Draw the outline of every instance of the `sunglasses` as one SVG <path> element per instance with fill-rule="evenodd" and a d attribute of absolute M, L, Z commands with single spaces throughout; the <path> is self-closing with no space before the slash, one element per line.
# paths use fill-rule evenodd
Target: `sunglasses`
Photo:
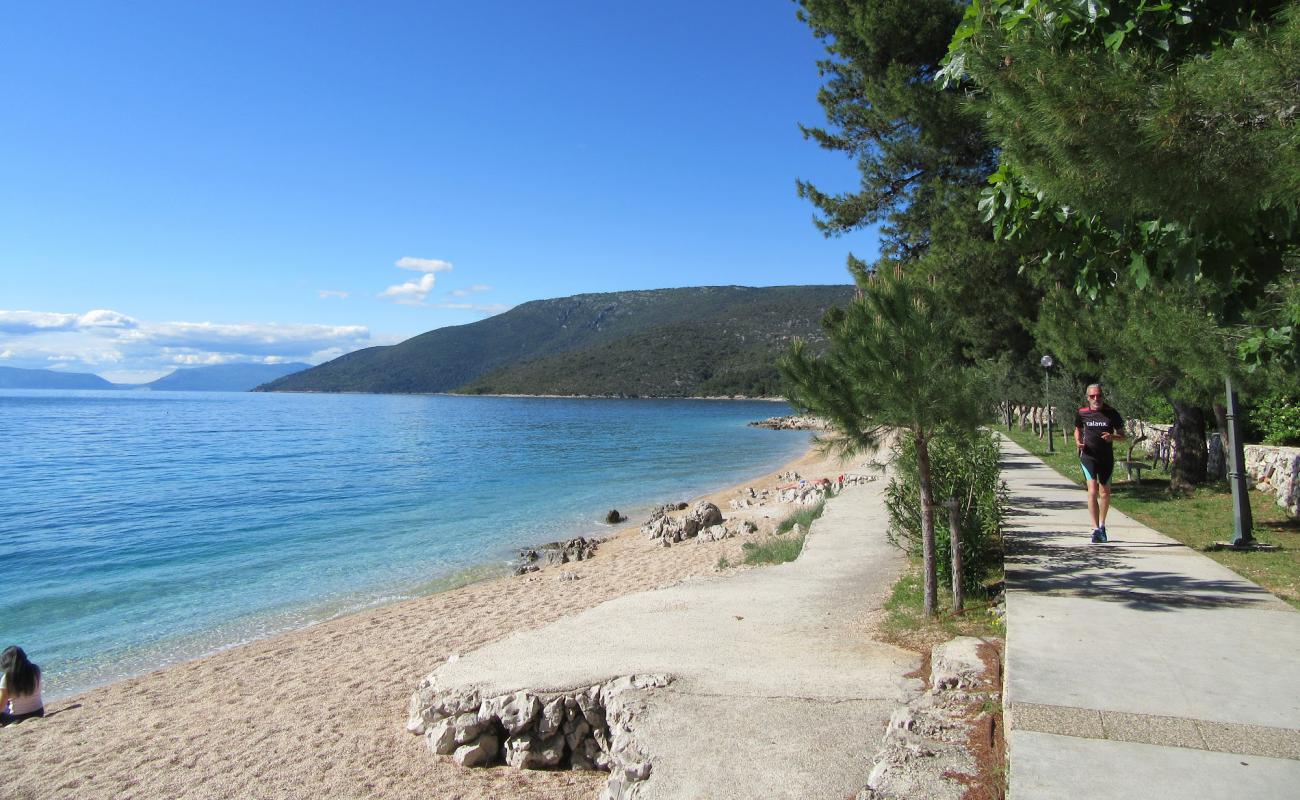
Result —
<path fill-rule="evenodd" d="M 1089 394 L 1087 395 L 1088 399 L 1099 399 L 1103 396 L 1100 394 Z"/>

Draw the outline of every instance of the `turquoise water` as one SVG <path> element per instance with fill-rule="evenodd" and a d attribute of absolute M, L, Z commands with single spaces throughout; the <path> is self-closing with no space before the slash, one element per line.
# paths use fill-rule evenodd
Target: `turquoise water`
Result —
<path fill-rule="evenodd" d="M 518 546 L 610 530 L 599 521 L 614 506 L 637 520 L 654 504 L 693 496 L 761 474 L 804 452 L 808 434 L 747 428 L 745 422 L 787 411 L 784 406 L 759 402 L 202 393 L 0 391 L 0 533 L 0 645 L 19 643 L 45 671 L 47 698 L 57 698 L 161 666 L 347 612 L 435 590 L 461 575 L 500 570 Z"/>

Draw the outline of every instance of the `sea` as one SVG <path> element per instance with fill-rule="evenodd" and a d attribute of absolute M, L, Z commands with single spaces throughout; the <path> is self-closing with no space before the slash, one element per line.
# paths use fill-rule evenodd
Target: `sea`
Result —
<path fill-rule="evenodd" d="M 689 498 L 767 473 L 807 451 L 809 433 L 748 428 L 747 422 L 789 412 L 784 404 L 756 401 L 598 399 L 120 391 L 4 391 L 0 396 L 0 644 L 20 644 L 42 668 L 47 701 L 333 617 L 506 573 L 517 548 L 565 538 L 608 534 L 605 513 L 614 508 L 638 522 L 656 505 Z"/>

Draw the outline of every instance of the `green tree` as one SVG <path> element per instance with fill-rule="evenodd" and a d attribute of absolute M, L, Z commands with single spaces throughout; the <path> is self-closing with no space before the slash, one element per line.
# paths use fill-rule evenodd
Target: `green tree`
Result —
<path fill-rule="evenodd" d="M 1246 3 L 1202 0 L 1162 3 L 1141 0 L 975 0 L 954 37 L 942 81 L 967 80 L 983 128 L 1000 149 L 1001 167 L 992 174 L 984 208 L 1002 236 L 1036 236 L 1044 262 L 1059 261 L 1081 291 L 1094 297 L 1125 274 L 1141 288 L 1151 281 L 1193 278 L 1215 284 L 1218 313 L 1234 322 L 1266 292 L 1300 237 L 1300 112 L 1294 100 L 1300 88 L 1300 3 L 1279 1 Z"/>
<path fill-rule="evenodd" d="M 1158 334 L 1148 340 L 1163 373 L 1149 380 L 1176 384 L 1171 400 L 1184 441 L 1174 483 L 1187 484 L 1205 480 L 1199 444 L 1205 432 L 1206 381 L 1172 378 L 1216 361 L 1221 338 L 1235 339 L 1238 356 L 1260 362 L 1276 356 L 1294 360 L 1300 319 L 1296 278 L 1300 228 L 1300 110 L 1300 3 L 1118 0 L 977 0 L 969 5 L 939 80 L 964 86 L 986 134 L 1000 147 L 1000 161 L 980 204 L 998 239 L 1013 242 L 1040 286 L 1068 285 L 1089 302 L 1120 291 L 1157 292 L 1141 305 L 1148 311 L 1168 298 L 1160 292 L 1194 285 L 1193 308 L 1179 307 L 1210 337 L 1200 345 L 1199 362 L 1169 362 L 1168 340 Z M 1160 322 L 1128 331 L 1124 342 L 1139 340 L 1144 332 L 1172 330 Z"/>
<path fill-rule="evenodd" d="M 956 334 L 967 357 L 982 359 L 1010 350 L 1025 359 L 1033 344 L 1026 327 L 1035 315 L 1037 293 L 1020 272 L 1016 255 L 997 245 L 975 206 L 986 176 L 996 165 L 997 153 L 980 128 L 966 118 L 958 93 L 942 91 L 933 79 L 961 17 L 962 4 L 951 0 L 800 0 L 800 17 L 826 47 L 827 58 L 818 63 L 825 81 L 818 98 L 826 113 L 827 127 L 804 127 L 804 134 L 829 150 L 843 154 L 857 162 L 862 181 L 855 190 L 836 194 L 800 180 L 797 191 L 817 208 L 816 224 L 828 237 L 879 224 L 882 259 L 871 265 L 849 256 L 850 271 L 859 276 L 872 269 L 884 272 L 899 267 L 926 276 L 952 308 Z"/>
<path fill-rule="evenodd" d="M 906 430 L 913 438 L 920 489 L 922 554 L 925 592 L 924 611 L 931 616 L 937 609 L 936 557 L 934 525 L 935 504 L 928 447 L 941 425 L 971 430 L 984 420 L 985 410 L 979 376 L 962 364 L 949 310 L 931 288 L 900 275 L 864 277 L 858 282 L 863 295 L 844 309 L 828 311 L 825 326 L 830 346 L 820 358 L 810 355 L 802 341 L 796 341 L 778 365 L 787 386 L 787 396 L 793 405 L 826 418 L 834 428 L 820 440 L 826 449 L 845 455 L 876 449 L 885 433 L 894 427 Z"/>
<path fill-rule="evenodd" d="M 1036 330 L 1039 340 L 1052 350 L 1072 373 L 1085 381 L 1101 380 L 1116 398 L 1125 398 L 1121 411 L 1128 417 L 1149 418 L 1154 410 L 1171 406 L 1179 423 L 1176 430 L 1178 456 L 1172 468 L 1171 489 L 1185 490 L 1206 480 L 1205 438 L 1207 425 L 1204 409 L 1211 408 L 1220 395 L 1223 375 L 1234 370 L 1230 332 L 1217 323 L 1193 290 L 1176 284 L 1137 291 L 1115 291 L 1091 302 L 1068 290 L 1057 290 L 1046 297 Z"/>

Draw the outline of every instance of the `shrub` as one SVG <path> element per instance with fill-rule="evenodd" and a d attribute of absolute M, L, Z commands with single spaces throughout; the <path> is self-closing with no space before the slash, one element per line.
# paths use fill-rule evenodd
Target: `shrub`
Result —
<path fill-rule="evenodd" d="M 1262 399 L 1256 406 L 1251 420 L 1260 433 L 1263 443 L 1270 445 L 1293 445 L 1300 444 L 1300 402 L 1297 398 L 1276 394 L 1271 394 Z"/>
<path fill-rule="evenodd" d="M 935 509 L 936 565 L 940 584 L 952 586 L 951 548 L 947 508 L 941 504 L 954 497 L 959 501 L 964 583 L 967 595 L 972 595 L 1001 553 L 1000 527 L 1008 491 L 999 477 L 999 442 L 991 432 L 982 430 L 974 433 L 942 431 L 931 438 L 929 448 Z M 912 554 L 919 553 L 921 545 L 920 496 L 914 438 L 905 433 L 894 448 L 893 459 L 895 474 L 886 488 L 885 497 L 890 516 L 889 540 Z"/>

